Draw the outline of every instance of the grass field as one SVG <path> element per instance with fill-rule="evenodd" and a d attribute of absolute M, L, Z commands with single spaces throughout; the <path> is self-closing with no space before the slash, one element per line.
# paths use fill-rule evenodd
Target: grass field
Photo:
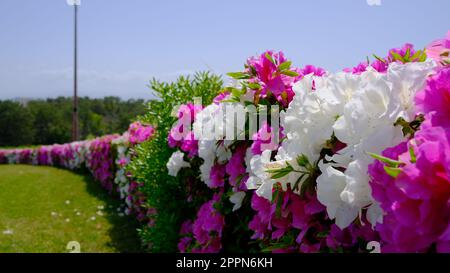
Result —
<path fill-rule="evenodd" d="M 123 215 L 117 211 L 120 202 L 108 196 L 104 190 L 87 175 L 83 175 L 68 171 L 51 167 L 16 165 L 0 165 L 0 252 L 70 252 L 65 248 L 70 241 L 78 241 L 81 247 L 81 252 L 137 252 L 141 250 L 136 230 L 137 224 L 133 219 Z"/>

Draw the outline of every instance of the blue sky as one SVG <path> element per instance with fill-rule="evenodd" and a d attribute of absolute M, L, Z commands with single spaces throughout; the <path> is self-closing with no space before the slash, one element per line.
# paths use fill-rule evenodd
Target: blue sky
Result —
<path fill-rule="evenodd" d="M 82 0 L 79 12 L 79 93 L 83 96 L 101 97 L 107 95 L 113 95 L 125 98 L 152 98 L 147 86 L 148 80 L 154 77 L 164 80 L 173 80 L 179 75 L 207 69 L 221 74 L 241 70 L 246 58 L 268 49 L 281 50 L 298 66 L 313 64 L 335 71 L 354 65 L 373 53 L 384 56 L 388 49 L 410 42 L 421 48 L 434 39 L 443 37 L 450 28 L 450 0 L 381 0 L 381 6 L 369 6 L 365 0 L 220 0 Z M 72 92 L 72 38 L 73 9 L 66 4 L 66 0 L 0 0 L 0 98 L 70 96 Z"/>

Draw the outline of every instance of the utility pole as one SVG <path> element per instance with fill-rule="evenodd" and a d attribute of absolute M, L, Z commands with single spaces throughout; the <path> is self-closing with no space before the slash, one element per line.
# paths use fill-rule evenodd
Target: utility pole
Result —
<path fill-rule="evenodd" d="M 72 130 L 72 140 L 75 141 L 79 140 L 79 136 L 78 115 L 78 96 L 77 92 L 78 87 L 77 70 L 78 61 L 77 57 L 77 27 L 78 7 L 80 4 L 80 0 L 67 0 L 68 4 L 74 7 L 74 68 L 73 97 L 73 107 Z"/>

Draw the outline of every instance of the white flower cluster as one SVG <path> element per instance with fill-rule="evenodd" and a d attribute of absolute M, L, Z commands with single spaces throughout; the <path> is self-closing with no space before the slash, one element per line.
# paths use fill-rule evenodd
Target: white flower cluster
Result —
<path fill-rule="evenodd" d="M 130 183 L 129 179 L 126 175 L 126 166 L 130 161 L 128 136 L 129 135 L 125 134 L 113 140 L 112 143 L 116 146 L 117 156 L 115 160 L 116 168 L 116 172 L 114 182 L 118 185 L 120 197 L 121 199 L 125 199 L 125 203 L 127 201 L 126 198 L 128 195 L 129 187 L 129 183 Z M 126 204 L 130 206 L 132 204 Z"/>
<path fill-rule="evenodd" d="M 68 145 L 69 146 L 66 145 L 65 149 L 71 149 L 70 153 L 73 157 L 67 157 L 67 162 L 66 160 L 65 165 L 68 169 L 73 170 L 81 168 L 81 167 L 85 162 L 86 155 L 88 152 L 88 145 L 91 143 L 88 141 L 79 141 L 77 142 L 73 142 Z"/>
<path fill-rule="evenodd" d="M 183 159 L 184 155 L 185 154 L 179 151 L 177 151 L 173 153 L 169 159 L 168 163 L 166 164 L 168 171 L 169 175 L 174 176 L 176 177 L 181 168 L 190 167 L 190 164 Z"/>
<path fill-rule="evenodd" d="M 279 182 L 285 187 L 289 184 L 302 183 L 307 176 L 308 170 L 298 157 L 303 156 L 312 165 L 319 166 L 321 174 L 317 179 L 317 193 L 319 201 L 326 206 L 329 217 L 336 220 L 336 224 L 341 228 L 347 227 L 360 213 L 362 208 L 368 208 L 367 217 L 372 224 L 382 220 L 382 211 L 372 198 L 369 184 L 368 165 L 374 161 L 368 153 L 380 153 L 386 148 L 400 143 L 403 139 L 402 127 L 393 125 L 400 117 L 408 121 L 414 120 L 413 97 L 424 87 L 427 76 L 431 74 L 435 64 L 430 62 L 400 64 L 392 63 L 385 74 L 377 72 L 371 69 L 359 75 L 353 75 L 344 72 L 317 77 L 308 75 L 294 85 L 295 95 L 287 110 L 281 113 L 281 121 L 286 137 L 278 151 L 274 162 L 270 162 L 270 151 L 266 151 L 259 155 L 247 158 L 250 176 L 247 184 L 247 188 L 256 188 L 259 195 L 271 200 L 273 182 Z M 321 158 L 321 152 L 334 137 L 346 146 L 330 157 Z M 272 169 L 279 169 L 291 165 L 294 171 L 283 177 L 275 180 L 267 173 Z"/>

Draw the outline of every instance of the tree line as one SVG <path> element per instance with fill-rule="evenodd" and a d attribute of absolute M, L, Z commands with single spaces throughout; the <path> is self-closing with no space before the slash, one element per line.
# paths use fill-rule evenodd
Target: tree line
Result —
<path fill-rule="evenodd" d="M 30 100 L 26 102 L 21 102 L 10 100 L 6 100 L 0 101 L 0 146 L 16 146 L 50 144 L 71 142 L 71 138 L 73 102 L 71 97 L 59 97 L 55 98 Z M 136 99 L 122 100 L 118 97 L 107 97 L 98 99 L 96 98 L 83 97 L 79 99 L 79 121 L 80 139 L 86 139 L 113 133 L 121 133 L 126 130 L 131 122 L 135 120 L 137 116 L 144 114 L 146 109 L 146 101 L 142 99 Z"/>

